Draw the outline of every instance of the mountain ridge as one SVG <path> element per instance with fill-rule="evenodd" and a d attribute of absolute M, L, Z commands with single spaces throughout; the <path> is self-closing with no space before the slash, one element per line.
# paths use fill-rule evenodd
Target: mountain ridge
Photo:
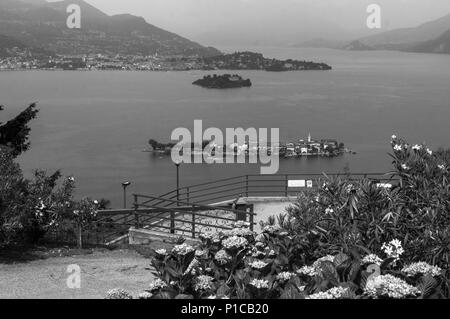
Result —
<path fill-rule="evenodd" d="M 222 54 L 219 50 L 211 47 L 206 47 L 171 32 L 162 29 L 147 22 L 143 17 L 139 17 L 129 14 L 109 15 L 82 0 L 65 0 L 57 2 L 44 2 L 40 0 L 0 0 L 0 33 L 18 40 L 29 46 L 38 47 L 44 47 L 59 54 L 78 54 L 103 53 L 145 55 L 159 54 L 164 55 L 192 55 L 209 56 Z M 81 9 L 81 29 L 69 29 L 66 25 L 68 14 L 65 10 L 69 4 L 78 4 Z"/>

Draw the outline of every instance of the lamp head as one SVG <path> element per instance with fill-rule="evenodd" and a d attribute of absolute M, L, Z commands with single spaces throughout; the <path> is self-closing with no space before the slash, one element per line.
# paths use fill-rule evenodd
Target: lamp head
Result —
<path fill-rule="evenodd" d="M 131 183 L 129 182 L 123 182 L 122 185 L 123 187 L 127 187 L 131 185 Z"/>

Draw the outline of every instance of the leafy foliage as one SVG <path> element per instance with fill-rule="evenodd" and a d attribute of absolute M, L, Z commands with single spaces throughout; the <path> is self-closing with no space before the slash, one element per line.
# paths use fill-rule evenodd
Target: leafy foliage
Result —
<path fill-rule="evenodd" d="M 28 125 L 31 120 L 35 118 L 38 112 L 36 108 L 36 104 L 34 103 L 27 108 L 17 116 L 13 119 L 4 124 L 0 123 L 0 146 L 3 146 L 9 148 L 13 156 L 16 157 L 25 151 L 29 149 L 30 144 L 28 140 L 30 132 L 30 129 Z M 0 111 L 4 109 L 0 106 Z"/>
<path fill-rule="evenodd" d="M 449 298 L 450 284 L 449 262 L 450 258 L 450 203 L 449 170 L 450 165 L 448 152 L 440 151 L 435 154 L 424 145 L 409 146 L 405 141 L 393 136 L 392 143 L 393 172 L 387 174 L 388 182 L 367 179 L 355 181 L 349 175 L 333 178 L 326 176 L 319 181 L 320 189 L 300 193 L 298 202 L 284 213 L 261 224 L 264 230 L 261 234 L 255 234 L 239 224 L 236 229 L 221 233 L 203 234 L 202 244 L 196 249 L 186 244 L 181 251 L 178 245 L 170 252 L 156 250 L 152 264 L 158 279 L 145 294 L 154 298 L 230 298 L 237 299 L 260 298 L 316 299 L 413 298 Z"/>

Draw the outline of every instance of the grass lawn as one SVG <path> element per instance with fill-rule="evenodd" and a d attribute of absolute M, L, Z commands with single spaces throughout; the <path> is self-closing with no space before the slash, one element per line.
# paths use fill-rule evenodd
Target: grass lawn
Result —
<path fill-rule="evenodd" d="M 14 298 L 27 299 L 31 298 L 46 299 L 91 299 L 104 298 L 109 289 L 122 288 L 132 293 L 135 297 L 146 289 L 153 277 L 149 268 L 150 260 L 145 257 L 145 250 L 141 249 L 139 254 L 136 250 L 128 249 L 109 250 L 105 249 L 79 250 L 54 249 L 45 251 L 23 252 L 5 256 L 0 250 L 0 298 Z M 66 282 L 69 275 L 67 267 L 73 264 L 79 265 L 81 269 L 81 289 L 68 289 Z"/>

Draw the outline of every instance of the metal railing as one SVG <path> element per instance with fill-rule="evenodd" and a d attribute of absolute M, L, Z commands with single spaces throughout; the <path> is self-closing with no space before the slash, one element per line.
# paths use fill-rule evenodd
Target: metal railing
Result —
<path fill-rule="evenodd" d="M 206 231 L 229 230 L 233 228 L 233 223 L 240 220 L 248 222 L 252 231 L 255 224 L 254 219 L 253 206 L 247 205 L 241 209 L 235 209 L 226 205 L 222 206 L 215 206 L 184 202 L 151 196 L 134 194 L 134 209 L 107 210 L 99 211 L 95 222 L 83 230 L 84 236 L 91 244 L 105 244 L 114 240 L 120 237 L 128 234 L 130 228 L 152 230 L 166 233 L 174 235 L 188 236 L 194 239 L 201 233 Z M 152 202 L 159 202 L 159 205 L 149 203 Z"/>
<path fill-rule="evenodd" d="M 148 202 L 150 204 L 165 205 L 161 199 L 178 201 L 182 201 L 188 204 L 194 202 L 198 204 L 210 204 L 232 200 L 238 197 L 284 197 L 295 196 L 300 192 L 309 188 L 317 188 L 326 178 L 324 174 L 287 174 L 283 175 L 247 175 L 228 178 L 210 182 L 178 188 L 160 196 L 156 199 Z M 367 179 L 381 183 L 394 183 L 398 181 L 391 175 L 382 173 L 359 173 L 357 174 L 327 174 L 328 177 L 336 177 L 340 176 L 349 180 L 356 180 Z M 305 181 L 304 186 L 295 186 L 294 182 Z"/>

